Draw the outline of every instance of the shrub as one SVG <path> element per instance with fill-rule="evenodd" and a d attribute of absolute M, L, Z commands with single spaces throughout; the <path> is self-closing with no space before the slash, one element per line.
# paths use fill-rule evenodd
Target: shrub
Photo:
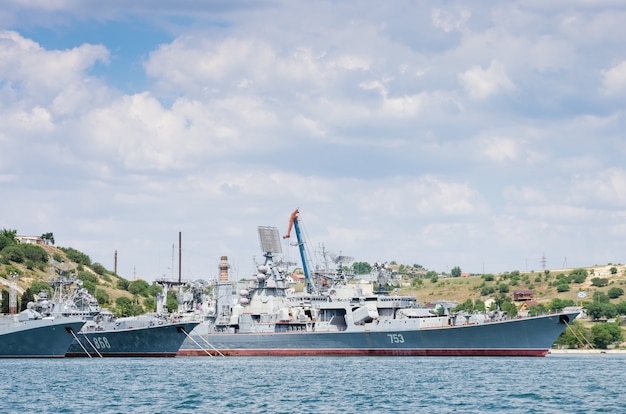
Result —
<path fill-rule="evenodd" d="M 99 263 L 93 263 L 93 264 L 91 267 L 94 272 L 100 275 L 102 275 L 106 273 L 107 271 L 105 267 Z"/>
<path fill-rule="evenodd" d="M 95 293 L 95 297 L 100 305 L 106 304 L 110 303 L 110 299 L 108 293 L 105 291 L 100 289 L 96 289 Z"/>
<path fill-rule="evenodd" d="M 98 281 L 97 276 L 96 276 L 89 272 L 85 271 L 78 271 L 76 277 L 84 282 L 88 281 L 94 283 L 95 285 Z"/>
<path fill-rule="evenodd" d="M 20 246 L 24 253 L 25 258 L 33 261 L 34 262 L 41 262 L 48 263 L 49 257 L 47 253 L 44 249 L 39 246 L 34 245 L 30 244 L 24 244 Z"/>
<path fill-rule="evenodd" d="M 607 293 L 608 297 L 612 299 L 615 299 L 623 295 L 624 294 L 624 290 L 621 288 L 615 287 L 613 287 L 609 289 Z"/>
<path fill-rule="evenodd" d="M 9 245 L 2 250 L 2 256 L 5 257 L 10 261 L 17 263 L 21 263 L 25 260 L 25 256 L 23 250 L 17 245 Z"/>
<path fill-rule="evenodd" d="M 68 259 L 76 263 L 88 266 L 92 265 L 91 264 L 91 260 L 89 256 L 75 249 L 71 248 L 67 248 L 61 247 L 60 249 L 67 255 Z"/>
<path fill-rule="evenodd" d="M 481 290 L 481 296 L 487 296 L 494 293 L 495 291 L 495 287 L 493 286 L 484 286 Z"/>
<path fill-rule="evenodd" d="M 129 281 L 125 279 L 120 277 L 117 282 L 117 288 L 123 290 L 128 290 L 129 282 Z"/>

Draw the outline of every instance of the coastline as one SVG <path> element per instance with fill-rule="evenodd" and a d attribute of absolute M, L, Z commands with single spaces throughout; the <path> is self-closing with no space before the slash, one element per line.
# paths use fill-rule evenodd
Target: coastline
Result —
<path fill-rule="evenodd" d="M 626 349 L 567 349 L 550 349 L 548 355 L 551 354 L 626 354 Z"/>

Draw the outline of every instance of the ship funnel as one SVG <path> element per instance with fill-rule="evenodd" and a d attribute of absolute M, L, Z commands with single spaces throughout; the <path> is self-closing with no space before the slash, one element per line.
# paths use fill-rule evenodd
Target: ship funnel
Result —
<path fill-rule="evenodd" d="M 229 267 L 228 260 L 227 256 L 221 256 L 219 268 L 220 272 L 220 279 L 219 277 L 220 282 L 227 282 L 228 280 L 228 271 Z"/>

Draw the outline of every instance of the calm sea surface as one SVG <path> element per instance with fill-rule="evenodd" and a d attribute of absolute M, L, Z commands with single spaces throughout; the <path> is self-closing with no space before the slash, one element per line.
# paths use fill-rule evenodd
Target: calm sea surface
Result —
<path fill-rule="evenodd" d="M 398 357 L 273 357 L 183 357 L 163 359 L 121 359 L 0 360 L 0 413 L 193 413 L 509 413 L 626 413 L 626 355 L 588 354 L 582 355 L 550 355 L 544 358 Z"/>

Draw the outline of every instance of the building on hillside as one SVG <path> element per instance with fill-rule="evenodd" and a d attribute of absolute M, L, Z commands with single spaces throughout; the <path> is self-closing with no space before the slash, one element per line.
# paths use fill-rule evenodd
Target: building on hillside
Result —
<path fill-rule="evenodd" d="M 305 278 L 304 274 L 294 273 L 292 273 L 292 274 L 286 277 L 288 283 L 291 285 L 299 283 L 303 283 L 305 282 Z"/>
<path fill-rule="evenodd" d="M 529 301 L 533 299 L 534 295 L 534 291 L 532 290 L 516 290 L 514 291 L 513 292 L 513 297 L 514 301 Z"/>
<path fill-rule="evenodd" d="M 39 236 L 31 236 L 19 235 L 15 237 L 18 242 L 22 244 L 44 244 L 44 243 L 43 239 Z"/>

